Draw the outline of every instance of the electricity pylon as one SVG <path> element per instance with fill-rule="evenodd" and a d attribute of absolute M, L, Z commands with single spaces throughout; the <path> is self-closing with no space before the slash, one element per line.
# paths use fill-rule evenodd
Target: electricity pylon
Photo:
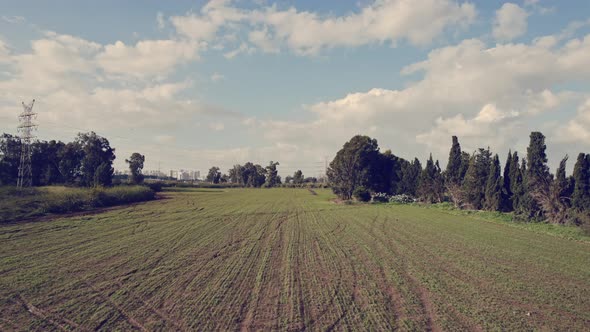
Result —
<path fill-rule="evenodd" d="M 20 188 L 32 186 L 32 170 L 31 155 L 32 157 L 31 140 L 35 137 L 32 133 L 37 129 L 37 125 L 33 121 L 36 117 L 37 114 L 32 111 L 35 100 L 33 98 L 33 101 L 27 105 L 24 102 L 22 103 L 24 111 L 19 116 L 19 121 L 18 132 L 20 133 L 21 147 L 21 155 L 18 173 L 17 187 Z"/>

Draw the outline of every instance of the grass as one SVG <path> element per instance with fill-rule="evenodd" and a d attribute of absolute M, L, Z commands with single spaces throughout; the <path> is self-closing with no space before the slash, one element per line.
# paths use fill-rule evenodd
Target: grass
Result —
<path fill-rule="evenodd" d="M 155 199 L 155 193 L 147 187 L 139 186 L 120 186 L 109 188 L 76 188 L 57 186 L 50 187 L 30 188 L 19 190 L 14 187 L 0 187 L 0 222 L 11 222 L 52 214 L 59 214 L 82 211 L 86 211 L 101 207 L 107 207 Z"/>
<path fill-rule="evenodd" d="M 330 202 L 333 197 L 328 190 L 316 189 L 317 196 L 305 189 L 228 189 L 221 192 L 200 189 L 166 192 L 164 199 L 87 216 L 75 216 L 42 223 L 34 222 L 0 225 L 0 330 L 304 330 L 585 330 L 590 322 L 590 244 L 513 226 L 504 222 L 489 222 L 477 216 L 448 213 L 439 209 L 402 205 L 343 205 Z"/>

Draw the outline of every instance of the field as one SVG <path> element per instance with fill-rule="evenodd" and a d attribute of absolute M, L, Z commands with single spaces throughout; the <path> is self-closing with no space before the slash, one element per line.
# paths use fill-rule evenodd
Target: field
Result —
<path fill-rule="evenodd" d="M 323 331 L 342 330 L 585 330 L 590 326 L 590 242 L 584 239 L 575 240 L 469 216 L 460 216 L 436 209 L 397 205 L 345 205 L 332 203 L 328 190 L 284 189 L 257 189 L 187 190 L 166 193 L 163 199 L 110 210 L 102 213 L 73 216 L 55 220 L 0 225 L 0 330 L 143 330 L 319 330 Z"/>

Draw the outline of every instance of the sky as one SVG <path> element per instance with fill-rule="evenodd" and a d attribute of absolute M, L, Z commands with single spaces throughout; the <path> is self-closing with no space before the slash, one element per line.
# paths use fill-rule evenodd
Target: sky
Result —
<path fill-rule="evenodd" d="M 554 168 L 567 153 L 572 167 L 578 152 L 590 152 L 590 0 L 528 0 L 520 1 L 386 0 L 274 1 L 270 0 L 152 1 L 112 0 L 102 1 L 0 1 L 0 132 L 15 134 L 22 101 L 36 100 L 38 139 L 72 141 L 78 132 L 94 131 L 108 138 L 116 153 L 115 169 L 126 169 L 124 160 L 135 151 L 146 155 L 145 169 L 184 169 L 205 171 L 215 165 L 226 171 L 235 163 L 280 161 L 279 173 L 285 177 L 300 168 L 306 176 L 318 176 L 346 141 L 358 133 L 378 139 L 381 150 L 391 149 L 393 153 L 407 159 L 433 157 L 446 164 L 453 134 L 457 136 L 465 152 L 488 146 L 504 160 L 509 148 L 525 155 L 530 131 L 541 131 L 546 135 L 550 166 Z"/>

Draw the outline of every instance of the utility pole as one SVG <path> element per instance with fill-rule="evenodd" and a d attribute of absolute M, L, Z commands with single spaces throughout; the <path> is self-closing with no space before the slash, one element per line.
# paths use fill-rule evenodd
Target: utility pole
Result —
<path fill-rule="evenodd" d="M 19 116 L 19 125 L 17 130 L 20 134 L 21 146 L 21 155 L 18 173 L 17 187 L 20 188 L 32 186 L 32 170 L 31 155 L 32 157 L 31 141 L 35 136 L 31 133 L 37 129 L 37 124 L 33 123 L 33 120 L 36 119 L 37 114 L 32 111 L 35 101 L 33 98 L 32 102 L 27 105 L 22 101 L 22 105 L 24 110 Z"/>

